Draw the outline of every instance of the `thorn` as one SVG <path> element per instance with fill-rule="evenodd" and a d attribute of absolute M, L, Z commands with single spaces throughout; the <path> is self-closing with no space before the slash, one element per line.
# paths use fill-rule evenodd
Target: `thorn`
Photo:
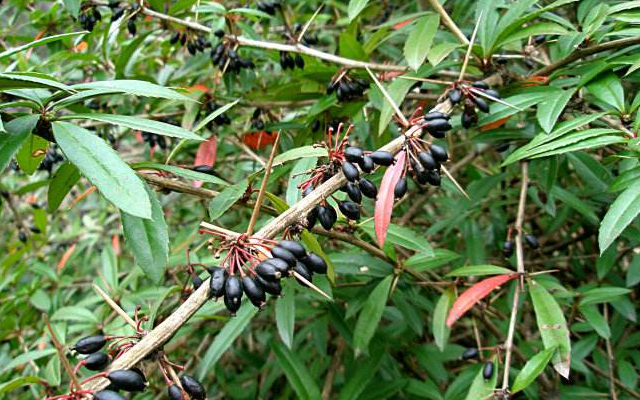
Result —
<path fill-rule="evenodd" d="M 306 285 L 317 292 L 321 295 L 328 299 L 329 301 L 333 302 L 334 300 L 328 295 L 316 286 L 309 281 L 307 280 L 301 275 L 295 271 L 292 271 L 293 276 L 297 279 L 301 281 Z"/>

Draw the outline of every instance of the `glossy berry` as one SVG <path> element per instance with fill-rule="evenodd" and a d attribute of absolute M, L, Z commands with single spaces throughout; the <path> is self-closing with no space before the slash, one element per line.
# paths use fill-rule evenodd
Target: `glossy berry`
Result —
<path fill-rule="evenodd" d="M 178 385 L 175 384 L 171 384 L 173 385 L 168 386 L 167 390 L 168 396 L 170 400 L 184 400 L 185 398 L 183 392 Z"/>
<path fill-rule="evenodd" d="M 282 276 L 281 272 L 269 261 L 271 260 L 265 260 L 258 264 L 255 269 L 256 273 L 261 277 L 266 280 L 271 281 L 275 281 L 281 278 Z"/>
<path fill-rule="evenodd" d="M 115 391 L 109 390 L 103 390 L 93 394 L 95 400 L 126 400 L 124 396 Z"/>
<path fill-rule="evenodd" d="M 533 249 L 537 249 L 539 247 L 539 243 L 537 239 L 534 235 L 528 234 L 527 233 L 524 237 L 525 241 L 529 247 Z"/>
<path fill-rule="evenodd" d="M 93 335 L 80 339 L 71 349 L 81 354 L 89 354 L 94 353 L 100 350 L 106 343 L 106 338 L 102 335 Z"/>
<path fill-rule="evenodd" d="M 427 127 L 428 132 L 432 133 L 433 132 L 443 131 L 447 131 L 451 129 L 452 127 L 449 122 L 445 119 L 434 119 L 430 121 L 429 120 Z"/>
<path fill-rule="evenodd" d="M 465 111 L 463 111 L 461 118 L 461 123 L 464 128 L 467 129 L 471 127 L 474 121 L 473 115 L 470 114 Z"/>
<path fill-rule="evenodd" d="M 372 158 L 368 155 L 365 155 L 358 163 L 358 164 L 363 172 L 368 173 L 372 172 L 373 171 L 375 167 L 375 163 L 374 163 Z"/>
<path fill-rule="evenodd" d="M 439 145 L 433 144 L 429 147 L 429 150 L 431 154 L 435 161 L 440 162 L 444 162 L 448 160 L 448 155 L 445 149 Z"/>
<path fill-rule="evenodd" d="M 294 59 L 295 63 L 295 65 L 300 69 L 304 69 L 305 63 L 303 57 L 298 54 L 297 53 Z"/>
<path fill-rule="evenodd" d="M 362 197 L 362 193 L 359 188 L 358 186 L 359 185 L 354 182 L 348 182 L 346 186 L 345 184 L 344 190 L 347 194 L 351 200 L 357 203 L 361 203 Z"/>
<path fill-rule="evenodd" d="M 105 369 L 109 365 L 110 359 L 108 355 L 101 352 L 97 352 L 90 355 L 84 359 L 84 366 L 88 369 L 92 371 L 99 371 Z"/>
<path fill-rule="evenodd" d="M 478 349 L 474 348 L 467 348 L 462 354 L 461 358 L 464 360 L 468 360 L 478 358 L 479 354 L 479 353 Z"/>
<path fill-rule="evenodd" d="M 213 297 L 218 298 L 224 295 L 225 285 L 228 274 L 226 268 L 217 267 L 213 267 L 209 269 L 209 271 L 211 276 L 210 281 L 210 296 Z"/>
<path fill-rule="evenodd" d="M 307 281 L 312 282 L 312 273 L 303 263 L 299 262 L 298 262 L 294 268 L 295 272 L 300 275 L 307 280 Z M 306 286 L 307 285 L 296 277 L 296 280 L 300 283 Z"/>
<path fill-rule="evenodd" d="M 179 379 L 185 392 L 194 400 L 203 400 L 206 396 L 206 392 L 204 388 L 200 382 L 194 378 L 188 375 L 184 375 Z"/>
<path fill-rule="evenodd" d="M 485 364 L 482 371 L 483 379 L 488 380 L 492 378 L 494 370 L 494 364 L 491 360 L 485 363 Z"/>
<path fill-rule="evenodd" d="M 376 185 L 374 183 L 367 179 L 364 178 L 359 180 L 359 186 L 360 190 L 364 196 L 375 199 L 377 195 L 378 190 Z"/>
<path fill-rule="evenodd" d="M 309 211 L 306 216 L 306 228 L 308 229 L 312 229 L 315 225 L 317 221 L 318 215 L 319 206 L 316 206 L 316 207 Z"/>
<path fill-rule="evenodd" d="M 342 171 L 344 174 L 347 180 L 352 182 L 355 181 L 359 179 L 359 172 L 356 166 L 352 163 L 348 161 L 344 161 L 342 165 Z"/>
<path fill-rule="evenodd" d="M 314 273 L 325 274 L 327 271 L 327 265 L 324 259 L 320 256 L 312 252 L 311 252 L 300 260 L 308 269 Z"/>
<path fill-rule="evenodd" d="M 489 89 L 489 85 L 486 82 L 482 81 L 476 81 L 472 83 L 472 86 L 476 87 L 474 88 L 485 89 Z"/>
<path fill-rule="evenodd" d="M 358 162 L 363 159 L 364 155 L 363 151 L 361 148 L 353 146 L 349 146 L 344 150 L 344 154 L 347 161 L 354 162 Z"/>
<path fill-rule="evenodd" d="M 242 285 L 242 281 L 236 275 L 231 275 L 227 280 L 225 286 L 224 301 L 225 305 L 230 312 L 234 315 L 240 307 L 243 292 Z"/>
<path fill-rule="evenodd" d="M 503 253 L 505 257 L 509 257 L 513 254 L 514 250 L 514 242 L 510 240 L 508 240 L 504 242 L 503 249 Z"/>
<path fill-rule="evenodd" d="M 291 265 L 286 261 L 282 259 L 278 258 L 271 258 L 266 261 L 275 268 L 281 275 L 283 277 L 287 275 L 289 271 L 293 266 L 294 265 Z"/>
<path fill-rule="evenodd" d="M 281 295 L 282 289 L 281 285 L 279 281 L 268 281 L 262 278 L 262 277 L 258 275 L 254 277 L 256 282 L 266 293 L 277 296 Z"/>
<path fill-rule="evenodd" d="M 247 296 L 253 305 L 260 308 L 264 305 L 266 298 L 265 293 L 262 287 L 252 278 L 246 275 L 242 280 L 242 284 L 244 292 Z"/>
<path fill-rule="evenodd" d="M 289 267 L 293 267 L 297 261 L 297 257 L 292 253 L 286 249 L 281 247 L 276 247 L 271 248 L 271 252 L 274 258 L 280 259 L 285 261 L 288 265 Z"/>
<path fill-rule="evenodd" d="M 428 183 L 434 186 L 440 186 L 441 182 L 441 178 L 440 173 L 434 170 L 429 170 L 431 171 L 426 171 L 426 179 Z"/>
<path fill-rule="evenodd" d="M 424 151 L 417 154 L 418 158 L 421 164 L 425 169 L 429 170 L 433 170 L 438 168 L 438 164 L 433 157 L 429 152 Z"/>
<path fill-rule="evenodd" d="M 450 115 L 446 113 L 434 111 L 424 114 L 423 118 L 427 121 L 429 121 L 439 119 L 443 119 L 448 120 L 450 117 Z"/>
<path fill-rule="evenodd" d="M 488 89 L 484 91 L 485 93 L 486 94 L 497 99 L 501 99 L 500 95 L 496 90 L 490 89 Z"/>
<path fill-rule="evenodd" d="M 454 105 L 460 102 L 462 98 L 462 94 L 460 90 L 456 89 L 453 89 L 449 91 L 449 99 L 451 102 Z"/>
<path fill-rule="evenodd" d="M 401 177 L 396 184 L 396 185 L 394 189 L 394 196 L 397 200 L 401 198 L 406 194 L 407 190 L 407 182 L 406 177 Z"/>
<path fill-rule="evenodd" d="M 480 97 L 476 97 L 475 102 L 479 110 L 485 113 L 489 113 L 490 111 L 490 107 L 486 99 Z"/>
<path fill-rule="evenodd" d="M 202 278 L 195 274 L 193 274 L 192 277 L 192 283 L 195 289 L 197 289 L 201 286 L 203 282 Z"/>
<path fill-rule="evenodd" d="M 288 240 L 283 240 L 278 242 L 277 246 L 285 249 L 292 253 L 296 258 L 300 258 L 306 256 L 306 251 L 304 247 L 299 242 Z"/>
<path fill-rule="evenodd" d="M 318 219 L 325 230 L 330 230 L 337 219 L 337 214 L 335 209 L 331 205 L 327 204 L 319 207 L 318 212 Z"/>
<path fill-rule="evenodd" d="M 116 389 L 132 392 L 143 391 L 146 389 L 147 384 L 144 377 L 139 373 L 130 369 L 125 370 L 118 370 L 110 371 L 106 377 Z"/>
<path fill-rule="evenodd" d="M 340 201 L 338 204 L 341 213 L 351 220 L 360 220 L 360 210 L 357 204 L 351 201 Z"/>
<path fill-rule="evenodd" d="M 20 231 L 18 237 L 20 242 L 25 243 L 27 241 L 27 237 L 25 233 L 26 232 Z"/>
<path fill-rule="evenodd" d="M 206 165 L 197 165 L 192 168 L 193 170 L 194 171 L 211 175 L 213 175 L 215 172 L 212 166 Z"/>
<path fill-rule="evenodd" d="M 127 25 L 127 29 L 129 33 L 133 36 L 135 36 L 137 32 L 137 28 L 135 22 L 136 21 L 132 18 L 128 20 Z"/>
<path fill-rule="evenodd" d="M 383 166 L 388 166 L 392 165 L 394 161 L 394 157 L 392 153 L 385 151 L 384 151 L 378 150 L 380 151 L 375 151 L 369 154 L 369 157 L 372 159 L 375 164 Z"/>

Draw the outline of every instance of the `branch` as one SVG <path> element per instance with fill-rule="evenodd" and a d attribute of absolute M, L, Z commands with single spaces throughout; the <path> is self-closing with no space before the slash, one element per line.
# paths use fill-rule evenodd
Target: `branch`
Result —
<path fill-rule="evenodd" d="M 461 43 L 465 45 L 469 45 L 469 41 L 466 36 L 462 32 L 451 18 L 444 8 L 438 0 L 428 0 L 430 4 L 434 9 L 440 16 L 444 25 L 456 36 Z"/>
<path fill-rule="evenodd" d="M 631 46 L 633 45 L 640 44 L 640 36 L 627 38 L 610 41 L 605 43 L 589 47 L 573 52 L 566 57 L 550 65 L 533 72 L 530 76 L 547 76 L 556 70 L 572 62 L 591 55 L 601 52 L 618 48 Z"/>
<path fill-rule="evenodd" d="M 517 272 L 521 274 L 525 273 L 523 250 L 523 230 L 522 226 L 526 207 L 527 190 L 529 181 L 528 174 L 528 163 L 524 161 L 521 165 L 521 188 L 517 215 L 515 227 L 517 233 L 515 241 L 516 247 Z M 518 311 L 519 299 L 522 283 L 522 277 L 520 282 L 516 285 L 512 302 L 512 307 L 508 334 L 504 346 L 506 350 L 504 371 L 502 387 L 502 394 L 508 399 L 509 378 L 509 374 L 513 345 L 513 340 Z"/>

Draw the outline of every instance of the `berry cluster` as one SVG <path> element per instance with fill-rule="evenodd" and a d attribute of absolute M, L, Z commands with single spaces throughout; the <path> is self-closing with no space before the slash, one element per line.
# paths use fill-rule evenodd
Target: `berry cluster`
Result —
<path fill-rule="evenodd" d="M 141 134 L 142 139 L 149 144 L 152 149 L 157 145 L 163 150 L 167 149 L 167 139 L 165 136 L 149 132 L 143 131 Z"/>
<path fill-rule="evenodd" d="M 507 240 L 503 243 L 503 255 L 507 258 L 511 257 L 515 249 L 515 244 L 511 237 L 511 231 L 510 229 Z M 540 247 L 539 242 L 535 236 L 531 234 L 524 234 L 525 243 L 526 243 L 530 249 L 534 250 Z"/>
<path fill-rule="evenodd" d="M 255 307 L 262 308 L 266 301 L 266 294 L 277 296 L 281 295 L 282 288 L 280 282 L 283 277 L 294 276 L 302 284 L 307 285 L 311 283 L 313 273 L 326 273 L 327 269 L 326 261 L 314 253 L 306 251 L 305 247 L 299 242 L 288 240 L 276 241 L 244 235 L 233 238 L 229 237 L 226 232 L 209 229 L 201 229 L 199 233 L 206 233 L 214 235 L 221 239 L 220 247 L 216 253 L 217 258 L 223 251 L 228 252 L 219 267 L 206 268 L 210 274 L 209 296 L 216 299 L 222 297 L 228 310 L 234 315 L 241 306 L 243 293 Z M 202 282 L 191 270 L 194 286 L 198 287 Z M 205 266 L 189 262 L 189 269 L 194 265 Z"/>
<path fill-rule="evenodd" d="M 394 161 L 393 154 L 385 151 L 379 151 L 369 152 L 355 146 L 348 146 L 348 137 L 354 125 L 350 125 L 345 131 L 341 140 L 339 139 L 344 127 L 343 123 L 339 123 L 335 135 L 335 145 L 334 142 L 334 127 L 329 127 L 326 140 L 323 144 L 328 153 L 329 163 L 313 169 L 311 177 L 299 185 L 303 196 L 307 196 L 318 186 L 341 170 L 348 182 L 341 190 L 347 193 L 350 200 L 336 200 L 340 211 L 346 218 L 357 221 L 360 217 L 360 204 L 363 196 L 375 199 L 378 192 L 377 186 L 369 180 L 360 176 L 360 170 L 364 173 L 371 173 L 377 166 L 390 166 Z M 306 215 L 306 226 L 309 230 L 319 221 L 324 229 L 330 230 L 337 219 L 337 212 L 333 206 L 324 200 Z"/>
<path fill-rule="evenodd" d="M 210 95 L 207 95 L 205 99 L 203 100 L 204 106 L 200 111 L 200 118 L 205 118 L 216 110 L 220 107 L 213 99 Z M 216 125 L 220 126 L 227 125 L 231 125 L 231 120 L 226 113 L 222 113 L 217 116 L 207 125 L 209 129 L 213 130 Z"/>
<path fill-rule="evenodd" d="M 461 119 L 462 126 L 467 129 L 478 122 L 478 117 L 476 109 L 481 112 L 486 113 L 490 113 L 490 107 L 487 100 L 500 100 L 500 95 L 496 90 L 490 89 L 489 85 L 482 81 L 477 81 L 472 83 L 465 81 L 458 81 L 453 84 L 451 88 L 447 91 L 449 99 L 454 106 L 462 102 L 463 107 L 463 111 Z"/>
<path fill-rule="evenodd" d="M 345 70 L 331 80 L 327 87 L 327 95 L 336 92 L 336 94 L 338 101 L 347 101 L 357 99 L 362 97 L 365 90 L 369 89 L 370 83 L 363 79 L 350 77 Z"/>
<path fill-rule="evenodd" d="M 91 7 L 86 9 L 82 11 L 78 17 L 78 20 L 83 29 L 91 32 L 94 28 L 97 23 L 102 20 L 102 16 L 99 10 L 95 7 Z"/>
<path fill-rule="evenodd" d="M 229 71 L 237 74 L 243 69 L 254 69 L 255 65 L 252 61 L 242 57 L 236 52 L 237 45 L 230 39 L 224 37 L 224 31 L 218 30 L 214 34 L 220 38 L 220 42 L 211 50 L 210 55 L 211 60 L 214 66 L 218 66 L 222 71 Z"/>
<path fill-rule="evenodd" d="M 204 52 L 206 49 L 211 47 L 211 44 L 209 40 L 201 34 L 186 31 L 184 32 L 175 32 L 171 37 L 169 41 L 171 45 L 173 45 L 179 42 L 181 46 L 185 46 L 190 54 L 193 55 L 197 54 L 199 52 Z"/>
<path fill-rule="evenodd" d="M 304 69 L 305 64 L 304 60 L 300 54 L 295 54 L 295 56 L 291 56 L 290 52 L 282 51 L 280 52 L 279 61 L 280 65 L 283 70 L 289 69 L 293 70 L 297 67 L 300 69 Z"/>

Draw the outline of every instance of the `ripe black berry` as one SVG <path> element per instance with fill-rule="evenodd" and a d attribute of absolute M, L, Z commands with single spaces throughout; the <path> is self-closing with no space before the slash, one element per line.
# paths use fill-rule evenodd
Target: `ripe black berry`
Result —
<path fill-rule="evenodd" d="M 296 54 L 295 59 L 294 57 L 295 65 L 300 69 L 304 69 L 305 64 L 304 60 L 300 54 Z"/>
<path fill-rule="evenodd" d="M 392 165 L 394 161 L 394 157 L 392 153 L 385 151 L 378 150 L 380 151 L 375 151 L 370 154 L 369 155 L 369 156 L 373 161 L 375 164 L 383 166 L 388 166 Z"/>
<path fill-rule="evenodd" d="M 525 240 L 529 247 L 533 249 L 537 249 L 539 247 L 539 243 L 537 239 L 534 235 L 528 234 L 527 233 L 524 237 Z"/>
<path fill-rule="evenodd" d="M 287 275 L 292 267 L 288 262 L 282 259 L 278 258 L 271 258 L 266 261 L 270 264 L 276 269 L 276 271 L 280 272 L 281 276 L 283 277 Z"/>
<path fill-rule="evenodd" d="M 358 180 L 359 176 L 359 172 L 356 166 L 352 163 L 348 161 L 344 161 L 342 165 L 342 170 L 347 180 L 352 181 L 352 182 Z"/>
<path fill-rule="evenodd" d="M 310 252 L 305 257 L 301 259 L 301 262 L 310 270 L 314 273 L 325 274 L 327 271 L 327 265 L 324 259 L 320 256 L 314 253 Z"/>
<path fill-rule="evenodd" d="M 306 216 L 306 222 L 307 220 L 306 227 L 308 229 L 312 229 L 315 225 L 317 221 L 318 215 L 319 206 L 316 206 L 316 207 L 309 211 Z"/>
<path fill-rule="evenodd" d="M 98 371 L 102 370 L 109 364 L 110 360 L 108 355 L 101 352 L 97 352 L 90 355 L 84 359 L 85 364 L 84 366 L 88 369 L 94 371 Z"/>
<path fill-rule="evenodd" d="M 276 247 L 271 248 L 271 252 L 274 258 L 280 259 L 285 261 L 288 265 L 289 267 L 293 267 L 297 261 L 297 259 L 295 255 L 286 249 L 281 247 Z"/>
<path fill-rule="evenodd" d="M 434 159 L 435 160 L 439 162 L 444 162 L 448 160 L 448 155 L 445 149 L 442 147 L 438 145 L 434 144 L 432 144 L 429 148 L 431 154 Z"/>
<path fill-rule="evenodd" d="M 171 37 L 169 41 L 169 42 L 171 45 L 175 44 L 179 41 L 180 37 L 180 32 L 175 32 Z"/>
<path fill-rule="evenodd" d="M 258 264 L 255 269 L 257 274 L 264 279 L 270 281 L 275 281 L 279 280 L 282 276 L 282 274 L 269 260 L 265 260 Z"/>
<path fill-rule="evenodd" d="M 20 231 L 19 234 L 18 239 L 19 237 L 20 242 L 25 243 L 27 241 L 27 237 L 25 233 L 26 232 Z"/>
<path fill-rule="evenodd" d="M 224 301 L 225 305 L 230 312 L 235 315 L 236 311 L 240 308 L 243 291 L 242 286 L 242 281 L 236 275 L 231 275 L 227 280 L 225 286 Z"/>
<path fill-rule="evenodd" d="M 203 400 L 206 396 L 206 392 L 204 388 L 201 383 L 194 378 L 188 375 L 184 375 L 179 379 L 185 392 L 194 400 Z"/>
<path fill-rule="evenodd" d="M 128 20 L 127 25 L 127 29 L 129 33 L 133 36 L 135 36 L 137 32 L 137 28 L 135 22 L 136 21 L 132 18 Z"/>
<path fill-rule="evenodd" d="M 428 122 L 427 128 L 428 132 L 448 131 L 452 128 L 449 122 L 445 119 L 433 119 Z"/>
<path fill-rule="evenodd" d="M 295 273 L 296 272 L 308 281 L 312 283 L 312 273 L 303 263 L 299 262 L 298 262 L 294 268 Z M 306 285 L 305 283 L 297 279 L 297 276 L 296 279 L 300 283 L 304 285 Z"/>
<path fill-rule="evenodd" d="M 207 174 L 212 175 L 216 172 L 215 171 L 212 166 L 206 165 L 197 165 L 192 168 L 193 170 L 194 171 Z"/>
<path fill-rule="evenodd" d="M 264 305 L 266 299 L 264 291 L 256 281 L 252 278 L 246 275 L 242 280 L 243 288 L 245 293 L 253 305 L 260 308 Z"/>
<path fill-rule="evenodd" d="M 195 289 L 197 289 L 201 286 L 203 282 L 202 278 L 195 274 L 193 274 L 192 277 L 192 283 Z"/>
<path fill-rule="evenodd" d="M 489 89 L 489 85 L 486 82 L 482 81 L 476 81 L 472 83 L 473 86 L 480 89 Z"/>
<path fill-rule="evenodd" d="M 441 182 L 441 177 L 438 171 L 432 170 L 428 171 L 426 171 L 426 179 L 428 183 L 434 186 L 440 186 Z"/>
<path fill-rule="evenodd" d="M 259 276 L 258 274 L 255 278 L 256 283 L 260 285 L 260 286 L 265 292 L 275 296 L 279 296 L 282 292 L 282 288 L 279 281 L 268 281 Z"/>
<path fill-rule="evenodd" d="M 285 249 L 292 253 L 295 257 L 300 258 L 306 256 L 306 251 L 304 247 L 299 242 L 288 240 L 283 240 L 278 242 L 277 246 Z"/>
<path fill-rule="evenodd" d="M 218 298 L 224 295 L 225 285 L 228 274 L 226 268 L 217 267 L 213 267 L 209 269 L 211 275 L 210 282 L 210 297 Z"/>
<path fill-rule="evenodd" d="M 461 118 L 461 123 L 464 128 L 467 129 L 471 127 L 474 121 L 474 119 L 473 115 L 469 114 L 465 111 L 463 111 Z"/>
<path fill-rule="evenodd" d="M 214 34 L 216 37 L 221 38 L 225 36 L 225 33 L 223 29 L 219 29 L 215 31 Z"/>
<path fill-rule="evenodd" d="M 492 378 L 494 370 L 494 365 L 492 361 L 489 361 L 485 363 L 485 364 L 482 371 L 483 379 L 488 380 Z"/>
<path fill-rule="evenodd" d="M 372 172 L 375 167 L 373 160 L 369 155 L 365 155 L 358 163 L 363 172 L 368 173 Z"/>
<path fill-rule="evenodd" d="M 514 250 L 514 242 L 510 240 L 508 240 L 504 242 L 503 251 L 503 253 L 505 257 L 509 257 L 513 254 Z"/>
<path fill-rule="evenodd" d="M 167 390 L 168 396 L 170 400 L 184 400 L 184 396 L 182 391 L 178 385 L 174 384 L 168 386 Z"/>
<path fill-rule="evenodd" d="M 133 370 L 127 369 L 129 370 L 118 370 L 110 371 L 106 377 L 110 381 L 112 385 L 119 390 L 130 391 L 128 392 L 145 391 L 147 384 L 144 377 L 139 373 Z"/>
<path fill-rule="evenodd" d="M 331 205 L 327 204 L 323 206 L 319 206 L 318 211 L 318 218 L 323 228 L 327 230 L 330 230 L 337 219 L 337 214 L 335 209 Z"/>
<path fill-rule="evenodd" d="M 461 91 L 456 89 L 453 89 L 449 91 L 449 99 L 451 102 L 451 103 L 455 105 L 461 101 L 462 95 Z"/>
<path fill-rule="evenodd" d="M 496 58 L 496 62 L 500 65 L 504 65 L 508 63 L 508 58 L 503 56 L 500 56 Z"/>
<path fill-rule="evenodd" d="M 89 354 L 94 353 L 100 350 L 106 343 L 106 338 L 102 335 L 93 335 L 80 339 L 71 349 L 81 354 Z"/>
<path fill-rule="evenodd" d="M 359 187 L 363 195 L 369 198 L 371 198 L 375 199 L 377 195 L 378 190 L 376 185 L 368 179 L 362 178 L 359 182 Z"/>
<path fill-rule="evenodd" d="M 396 184 L 396 185 L 394 189 L 394 197 L 397 199 L 401 198 L 406 194 L 407 190 L 407 181 L 405 177 L 401 177 Z"/>
<path fill-rule="evenodd" d="M 438 164 L 430 153 L 426 151 L 425 151 L 418 153 L 418 158 L 423 167 L 428 170 L 433 170 L 438 168 Z"/>
<path fill-rule="evenodd" d="M 478 349 L 474 348 L 468 348 L 462 353 L 462 357 L 460 357 L 464 360 L 468 360 L 477 358 L 479 356 L 479 352 Z"/>
<path fill-rule="evenodd" d="M 485 93 L 486 94 L 493 97 L 497 99 L 501 99 L 500 95 L 496 90 L 490 89 L 488 89 L 484 91 Z"/>
<path fill-rule="evenodd" d="M 341 213 L 351 220 L 359 220 L 360 216 L 360 210 L 357 204 L 351 201 L 340 201 L 338 204 Z"/>
<path fill-rule="evenodd" d="M 476 97 L 475 100 L 476 105 L 480 111 L 484 112 L 485 113 L 489 113 L 490 111 L 490 107 L 488 103 L 485 99 L 480 97 Z"/>
<path fill-rule="evenodd" d="M 434 111 L 426 114 L 422 117 L 427 121 L 429 121 L 437 119 L 444 119 L 448 120 L 450 118 L 450 114 Z"/>
<path fill-rule="evenodd" d="M 542 34 L 534 36 L 534 41 L 538 46 L 546 41 L 546 35 Z"/>
<path fill-rule="evenodd" d="M 346 186 L 345 187 L 345 191 L 351 200 L 357 203 L 360 203 L 362 199 L 362 193 L 358 186 L 359 185 L 354 182 L 348 182 Z"/>
<path fill-rule="evenodd" d="M 123 396 L 117 392 L 110 390 L 103 390 L 93 394 L 95 400 L 126 400 L 124 396 Z"/>
<path fill-rule="evenodd" d="M 347 147 L 344 151 L 344 154 L 347 161 L 354 162 L 358 162 L 363 159 L 364 154 L 362 149 L 358 147 L 353 146 L 349 146 L 351 147 Z"/>

